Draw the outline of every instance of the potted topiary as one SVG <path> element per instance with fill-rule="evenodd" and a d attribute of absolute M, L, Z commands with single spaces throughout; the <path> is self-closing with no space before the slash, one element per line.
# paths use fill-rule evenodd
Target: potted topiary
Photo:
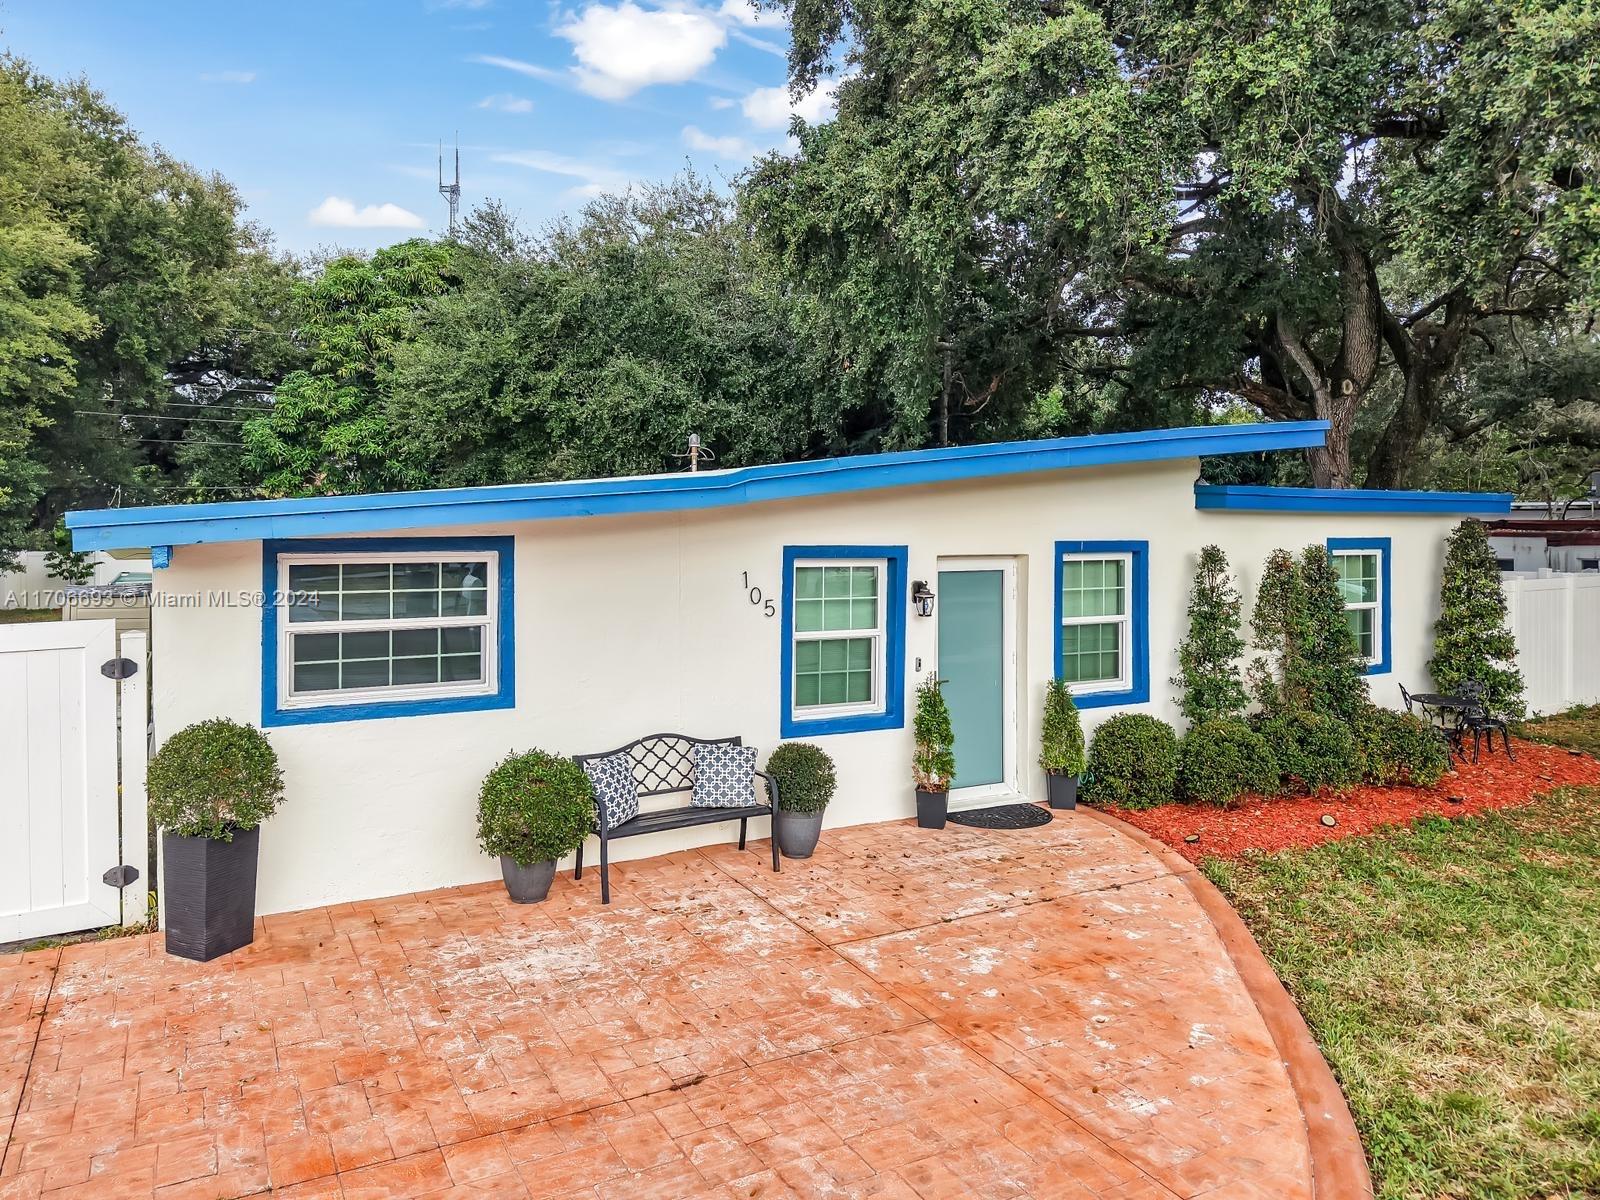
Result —
<path fill-rule="evenodd" d="M 937 678 L 931 674 L 918 686 L 913 727 L 914 744 L 913 772 L 916 789 L 918 827 L 938 829 L 945 827 L 948 811 L 948 792 L 955 773 L 954 734 L 950 715 Z"/>
<path fill-rule="evenodd" d="M 1075 809 L 1079 779 L 1085 767 L 1085 742 L 1078 713 L 1068 683 L 1054 678 L 1047 682 L 1041 741 L 1040 765 L 1046 773 L 1048 806 L 1055 809 Z"/>
<path fill-rule="evenodd" d="M 149 816 L 162 833 L 163 885 L 167 953 L 206 962 L 249 944 L 253 939 L 260 823 L 273 813 L 283 798 L 283 780 L 273 748 L 259 728 L 215 718 L 189 726 L 170 737 L 148 764 L 147 781 Z"/>
<path fill-rule="evenodd" d="M 829 755 L 812 744 L 795 742 L 781 744 L 769 758 L 766 769 L 776 782 L 779 808 L 774 817 L 775 837 L 784 856 L 799 859 L 811 858 L 818 842 L 825 810 L 834 793 L 836 785 L 835 765 Z"/>
<path fill-rule="evenodd" d="M 558 860 L 575 851 L 594 828 L 595 815 L 593 789 L 587 774 L 570 759 L 535 750 L 509 756 L 492 770 L 481 785 L 479 805 L 479 842 L 485 852 L 499 857 L 507 892 L 514 903 L 537 903 L 547 898 Z"/>

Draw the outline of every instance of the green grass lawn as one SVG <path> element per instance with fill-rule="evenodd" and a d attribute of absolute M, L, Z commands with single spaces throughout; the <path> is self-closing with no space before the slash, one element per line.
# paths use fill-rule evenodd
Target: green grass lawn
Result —
<path fill-rule="evenodd" d="M 1600 758 L 1600 704 L 1575 707 L 1558 714 L 1536 718 L 1523 722 L 1513 730 L 1517 735 L 1532 740 L 1581 750 Z"/>
<path fill-rule="evenodd" d="M 0 609 L 0 624 L 57 621 L 61 619 L 61 613 L 59 609 Z"/>
<path fill-rule="evenodd" d="M 1538 1200 L 1600 1196 L 1600 788 L 1566 789 L 1522 807 L 1455 821 L 1432 817 L 1403 830 L 1235 862 L 1209 861 L 1204 870 L 1231 898 L 1292 993 L 1347 1094 L 1371 1160 L 1379 1197 L 1424 1200 Z"/>

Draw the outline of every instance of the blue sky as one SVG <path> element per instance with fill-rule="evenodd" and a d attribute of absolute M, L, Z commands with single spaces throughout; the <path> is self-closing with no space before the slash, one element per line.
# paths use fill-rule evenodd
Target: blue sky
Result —
<path fill-rule="evenodd" d="M 199 167 L 221 171 L 241 190 L 251 217 L 272 229 L 281 247 L 300 252 L 328 246 L 372 248 L 444 226 L 445 204 L 436 191 L 436 142 L 459 133 L 463 163 L 463 212 L 486 198 L 501 198 L 533 228 L 600 191 L 670 176 L 689 162 L 712 177 L 731 177 L 757 152 L 785 141 L 790 106 L 784 87 L 785 29 L 773 14 L 757 15 L 744 0 L 607 0 L 569 5 L 498 0 L 393 0 L 389 2 L 210 0 L 0 0 L 0 43 L 50 75 L 87 75 L 145 137 Z M 826 115 L 829 96 L 808 96 L 801 109 L 810 120 Z"/>

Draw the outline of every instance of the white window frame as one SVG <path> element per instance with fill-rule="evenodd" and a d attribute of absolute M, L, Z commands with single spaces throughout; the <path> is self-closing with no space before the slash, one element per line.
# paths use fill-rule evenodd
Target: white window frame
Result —
<path fill-rule="evenodd" d="M 888 602 L 889 560 L 884 558 L 797 558 L 792 562 L 791 592 L 796 598 L 795 614 L 791 619 L 791 656 L 790 689 L 792 720 L 797 723 L 858 715 L 882 715 L 887 707 L 886 680 L 888 661 Z M 818 567 L 873 568 L 877 573 L 877 623 L 875 629 L 801 631 L 797 628 L 798 598 L 797 578 L 799 569 Z M 873 696 L 870 701 L 827 705 L 800 705 L 798 698 L 799 658 L 797 648 L 800 641 L 827 641 L 872 638 Z"/>
<path fill-rule="evenodd" d="M 499 689 L 499 553 L 493 550 L 438 550 L 347 553 L 288 553 L 277 556 L 280 595 L 270 598 L 277 607 L 278 708 L 285 711 L 387 702 L 495 695 Z M 321 566 L 416 562 L 465 562 L 487 561 L 486 612 L 481 615 L 449 617 L 377 618 L 354 620 L 291 621 L 290 567 L 308 565 Z M 292 639 L 303 634 L 378 632 L 422 628 L 460 628 L 481 627 L 482 680 L 474 681 L 331 690 L 297 693 L 293 691 Z"/>
<path fill-rule="evenodd" d="M 1363 549 L 1338 549 L 1330 552 L 1330 559 L 1370 557 L 1374 559 L 1376 600 L 1351 602 L 1340 598 L 1345 611 L 1360 610 L 1369 610 L 1373 611 L 1372 638 L 1372 656 L 1362 656 L 1362 662 L 1369 667 L 1382 661 L 1382 649 L 1384 610 L 1387 598 L 1384 592 L 1384 576 L 1383 549 L 1376 547 Z"/>
<path fill-rule="evenodd" d="M 1064 630 L 1068 626 L 1117 624 L 1119 644 L 1119 676 L 1114 679 L 1068 683 L 1069 689 L 1074 695 L 1087 695 L 1105 692 L 1127 692 L 1133 687 L 1132 641 L 1134 592 L 1134 555 L 1126 552 L 1090 552 L 1062 553 L 1061 563 L 1120 561 L 1123 569 L 1124 612 L 1118 616 L 1068 617 L 1063 594 L 1055 599 L 1062 613 L 1061 624 Z M 1054 672 L 1061 675 L 1064 665 L 1057 661 Z"/>

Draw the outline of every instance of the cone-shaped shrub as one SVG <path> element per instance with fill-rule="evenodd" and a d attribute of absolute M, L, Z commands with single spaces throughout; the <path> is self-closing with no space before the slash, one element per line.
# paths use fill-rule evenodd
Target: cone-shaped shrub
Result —
<path fill-rule="evenodd" d="M 918 685 L 913 726 L 914 745 L 913 756 L 913 773 L 915 785 L 919 790 L 932 792 L 947 791 L 955 774 L 954 735 L 952 720 L 937 677 L 930 675 Z"/>
<path fill-rule="evenodd" d="M 1062 680 L 1053 678 L 1047 682 L 1041 741 L 1040 766 L 1048 773 L 1074 776 L 1081 775 L 1086 766 L 1085 741 L 1079 715 L 1068 684 Z"/>
<path fill-rule="evenodd" d="M 1242 601 L 1223 550 L 1213 544 L 1202 549 L 1190 596 L 1188 632 L 1179 648 L 1180 673 L 1170 682 L 1181 689 L 1179 704 L 1185 718 L 1196 724 L 1217 718 L 1237 716 L 1243 712 L 1248 698 L 1242 683 L 1239 662 L 1246 648 L 1240 632 Z"/>
<path fill-rule="evenodd" d="M 1438 689 L 1449 694 L 1471 679 L 1483 684 L 1491 712 L 1520 717 L 1525 711 L 1522 676 L 1515 666 L 1516 642 L 1506 623 L 1507 610 L 1497 563 L 1481 522 L 1469 519 L 1460 523 L 1448 539 L 1441 586 L 1441 614 L 1435 625 L 1435 651 L 1427 666 Z"/>

